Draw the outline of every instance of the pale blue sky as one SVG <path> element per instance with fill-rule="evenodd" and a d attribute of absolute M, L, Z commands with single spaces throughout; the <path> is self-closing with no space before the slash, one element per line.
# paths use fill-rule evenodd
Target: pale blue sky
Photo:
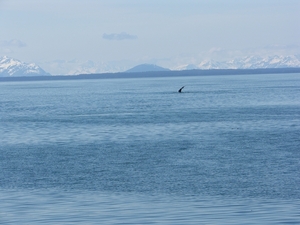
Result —
<path fill-rule="evenodd" d="M 28 62 L 38 62 L 51 73 L 57 73 L 64 64 L 53 64 L 53 62 L 83 62 L 89 60 L 98 63 L 114 65 L 120 64 L 124 67 L 129 67 L 142 63 L 154 63 L 168 68 L 187 63 L 198 63 L 204 59 L 222 60 L 251 55 L 279 55 L 300 54 L 300 0 L 294 0 L 171 0 L 28 0 L 0 0 L 0 56 L 6 55 Z"/>

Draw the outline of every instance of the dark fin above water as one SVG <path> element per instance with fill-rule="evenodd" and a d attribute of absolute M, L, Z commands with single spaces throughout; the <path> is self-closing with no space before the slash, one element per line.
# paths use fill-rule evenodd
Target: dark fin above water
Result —
<path fill-rule="evenodd" d="M 186 86 L 181 87 L 178 91 L 180 94 L 182 91 L 182 89 Z"/>

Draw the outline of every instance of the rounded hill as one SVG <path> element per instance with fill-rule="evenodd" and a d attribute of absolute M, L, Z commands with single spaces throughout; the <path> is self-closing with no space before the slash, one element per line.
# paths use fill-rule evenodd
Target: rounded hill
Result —
<path fill-rule="evenodd" d="M 130 73 L 135 72 L 144 72 L 161 71 L 170 71 L 169 69 L 165 68 L 152 64 L 142 64 L 138 65 L 124 72 Z"/>

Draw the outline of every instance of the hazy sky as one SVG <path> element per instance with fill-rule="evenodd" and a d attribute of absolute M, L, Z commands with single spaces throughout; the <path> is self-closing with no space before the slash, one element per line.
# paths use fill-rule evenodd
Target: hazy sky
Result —
<path fill-rule="evenodd" d="M 86 62 L 107 65 L 129 67 L 142 63 L 153 63 L 170 68 L 181 64 L 192 63 L 196 64 L 205 59 L 221 60 L 253 55 L 300 54 L 300 0 L 172 0 L 10 0 L 0 0 L 0 56 L 6 55 L 27 62 L 36 62 L 40 64 L 51 73 L 58 73 L 64 70 L 60 67 L 69 66 L 81 62 Z"/>

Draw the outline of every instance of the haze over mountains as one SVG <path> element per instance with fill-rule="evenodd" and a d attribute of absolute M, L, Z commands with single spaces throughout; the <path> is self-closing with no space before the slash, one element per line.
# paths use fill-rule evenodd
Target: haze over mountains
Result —
<path fill-rule="evenodd" d="M 74 64 L 74 67 L 67 72 L 59 74 L 51 74 L 54 75 L 68 75 L 89 74 L 104 73 L 127 72 L 140 72 L 157 71 L 180 70 L 207 69 L 246 69 L 269 68 L 300 68 L 300 55 L 281 56 L 277 56 L 261 57 L 253 56 L 225 61 L 204 60 L 196 64 L 189 64 L 179 65 L 169 69 L 152 64 L 141 64 L 129 69 L 122 65 L 115 66 L 102 63 L 97 63 L 90 61 L 77 65 Z M 34 63 L 25 63 L 15 59 L 5 56 L 0 58 L 0 77 L 29 76 L 49 76 L 50 74 Z M 60 67 L 64 67 L 64 62 L 58 62 Z M 65 66 L 69 68 L 70 64 Z"/>
<path fill-rule="evenodd" d="M 125 63 L 124 64 L 116 62 L 110 63 L 111 64 L 101 62 L 101 63 L 94 62 L 90 60 L 85 62 L 75 62 L 77 63 L 65 62 L 58 63 L 55 65 L 61 68 L 71 68 L 60 74 L 69 75 L 87 74 L 98 73 L 104 73 L 127 72 L 133 69 L 136 71 L 156 71 L 155 66 L 163 67 L 162 72 L 164 69 L 175 70 L 181 70 L 204 69 L 245 69 L 268 68 L 280 68 L 293 67 L 297 68 L 300 67 L 300 55 L 296 55 L 284 56 L 274 55 L 276 56 L 263 57 L 253 56 L 235 59 L 230 60 L 226 61 L 204 60 L 194 64 L 178 64 L 171 67 L 167 67 L 162 65 L 147 64 L 141 64 L 130 67 Z M 151 70 L 149 67 L 141 69 L 146 65 L 153 65 Z"/>
<path fill-rule="evenodd" d="M 286 67 L 295 68 L 300 67 L 300 56 L 293 55 L 289 56 L 279 56 L 275 55 L 277 56 L 261 57 L 256 56 L 244 57 L 244 58 L 225 61 L 204 60 L 198 64 L 190 64 L 178 66 L 175 70 L 196 69 L 246 69 L 269 68 L 288 68 Z"/>

